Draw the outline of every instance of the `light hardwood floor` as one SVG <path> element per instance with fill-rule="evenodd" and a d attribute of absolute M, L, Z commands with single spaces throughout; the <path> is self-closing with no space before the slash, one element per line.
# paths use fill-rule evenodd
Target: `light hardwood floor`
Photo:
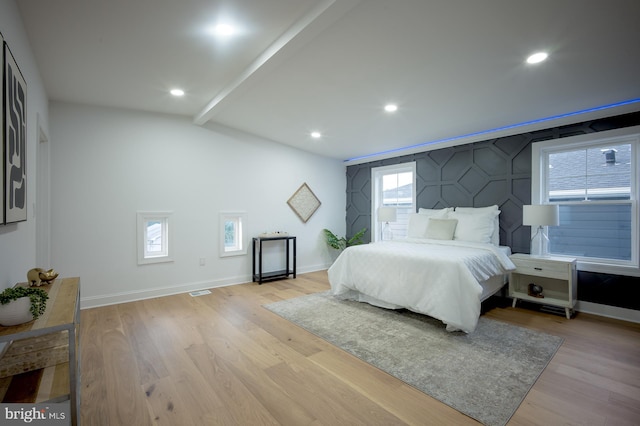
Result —
<path fill-rule="evenodd" d="M 263 308 L 263 304 L 326 290 L 329 286 L 325 271 L 259 285 L 253 283 L 213 289 L 210 295 L 195 297 L 185 294 L 86 310 L 81 313 L 82 402 L 81 415 L 83 425 L 253 425 L 272 424 L 295 425 L 390 425 L 403 424 L 420 425 L 479 424 L 473 420 L 305 331 Z M 640 425 L 640 325 L 578 313 L 574 319 L 506 305 L 488 310 L 487 317 L 564 337 L 565 341 L 510 421 L 510 425 Z"/>

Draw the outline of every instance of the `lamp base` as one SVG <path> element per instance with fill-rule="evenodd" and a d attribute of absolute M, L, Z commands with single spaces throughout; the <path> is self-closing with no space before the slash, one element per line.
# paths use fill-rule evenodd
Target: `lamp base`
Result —
<path fill-rule="evenodd" d="M 530 252 L 531 256 L 538 257 L 549 257 L 548 250 L 549 244 L 549 240 L 542 226 L 539 226 L 536 232 L 536 234 L 532 237 L 530 247 Z"/>
<path fill-rule="evenodd" d="M 382 236 L 382 240 L 384 241 L 388 241 L 393 240 L 393 232 L 392 232 L 388 221 L 386 223 L 383 229 Z"/>

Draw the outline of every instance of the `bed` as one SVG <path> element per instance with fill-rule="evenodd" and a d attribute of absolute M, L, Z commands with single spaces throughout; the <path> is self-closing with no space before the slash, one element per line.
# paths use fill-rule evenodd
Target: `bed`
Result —
<path fill-rule="evenodd" d="M 509 258 L 510 248 L 497 245 L 497 220 L 499 213 L 496 205 L 486 208 L 463 210 L 446 209 L 432 210 L 423 209 L 409 218 L 409 237 L 402 239 L 349 247 L 342 252 L 328 271 L 332 294 L 339 298 L 364 302 L 385 308 L 394 309 L 404 308 L 436 318 L 445 323 L 448 331 L 460 330 L 469 333 L 475 329 L 480 314 L 481 302 L 497 292 L 505 285 L 508 272 L 516 268 Z"/>

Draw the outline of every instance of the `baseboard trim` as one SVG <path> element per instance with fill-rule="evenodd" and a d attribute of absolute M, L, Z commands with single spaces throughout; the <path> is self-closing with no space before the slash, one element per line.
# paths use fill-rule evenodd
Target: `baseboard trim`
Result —
<path fill-rule="evenodd" d="M 205 281 L 181 284 L 169 287 L 160 287 L 142 290 L 138 290 L 86 297 L 81 297 L 81 309 L 86 309 L 148 299 L 167 296 L 195 291 L 227 286 L 249 282 L 251 281 L 251 277 L 239 277 L 235 279 L 228 279 L 212 281 Z"/>
<path fill-rule="evenodd" d="M 86 309 L 136 301 L 167 296 L 195 291 L 248 283 L 252 282 L 252 276 L 249 275 L 214 280 L 185 283 L 167 287 L 159 287 L 142 290 L 138 290 L 93 296 L 85 297 L 81 297 L 80 305 L 82 309 Z M 307 273 L 321 270 L 325 270 L 331 265 L 317 265 L 303 268 L 298 268 L 297 274 Z"/>
<path fill-rule="evenodd" d="M 636 323 L 640 323 L 640 311 L 636 310 L 588 302 L 578 300 L 576 304 L 575 309 L 580 312 L 597 315 L 609 318 L 627 321 Z"/>

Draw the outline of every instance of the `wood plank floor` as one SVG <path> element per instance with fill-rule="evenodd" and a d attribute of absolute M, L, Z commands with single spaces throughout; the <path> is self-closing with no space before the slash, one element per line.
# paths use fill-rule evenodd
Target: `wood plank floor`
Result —
<path fill-rule="evenodd" d="M 186 294 L 85 310 L 81 314 L 82 403 L 82 425 L 276 425 L 397 425 L 473 425 L 477 422 L 314 336 L 261 307 L 263 304 L 326 290 L 329 286 L 325 271 L 260 285 L 253 283 L 213 289 L 211 294 L 193 298 Z M 490 308 L 484 316 L 563 337 L 564 343 L 510 421 L 508 425 L 640 425 L 640 325 L 578 313 L 574 319 L 506 305 Z"/>

